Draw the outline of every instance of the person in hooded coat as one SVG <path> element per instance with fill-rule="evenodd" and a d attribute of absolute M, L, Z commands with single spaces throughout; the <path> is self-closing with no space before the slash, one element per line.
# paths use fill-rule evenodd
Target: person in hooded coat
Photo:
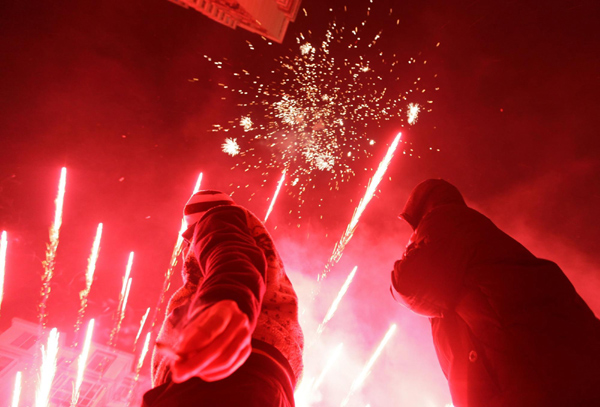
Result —
<path fill-rule="evenodd" d="M 414 232 L 401 259 L 396 262 L 391 276 L 393 290 L 399 294 L 398 299 L 411 310 L 430 319 L 434 344 L 440 365 L 448 381 L 454 407 L 584 407 L 600 406 L 600 322 L 558 266 L 551 261 L 538 258 L 515 240 L 499 229 L 487 217 L 467 206 L 458 188 L 441 179 L 429 179 L 418 185 L 411 193 L 400 217 L 409 223 Z"/>

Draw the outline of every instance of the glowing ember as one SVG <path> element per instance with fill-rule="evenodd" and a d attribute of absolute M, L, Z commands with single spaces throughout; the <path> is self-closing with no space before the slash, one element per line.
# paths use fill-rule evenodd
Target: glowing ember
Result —
<path fill-rule="evenodd" d="M 266 222 L 273 208 L 278 195 L 285 179 L 285 170 L 284 170 L 277 186 L 276 191 L 271 201 L 271 203 L 265 216 L 264 222 Z"/>
<path fill-rule="evenodd" d="M 418 115 L 420 111 L 420 106 L 417 104 L 410 103 L 408 106 L 408 114 L 407 112 L 408 118 L 408 123 L 411 125 L 415 124 L 418 118 Z"/>
<path fill-rule="evenodd" d="M 148 307 L 146 311 L 146 312 L 142 318 L 140 323 L 140 327 L 136 336 L 134 343 L 134 350 L 145 324 L 145 323 L 150 311 L 150 307 Z"/>
<path fill-rule="evenodd" d="M 12 400 L 11 407 L 18 407 L 21 393 L 22 379 L 22 374 L 19 370 L 16 374 L 14 387 Z"/>
<path fill-rule="evenodd" d="M 47 346 L 41 345 L 42 358 L 42 362 L 40 370 L 40 375 L 38 385 L 35 396 L 35 407 L 49 407 L 50 403 L 50 395 L 52 383 L 53 382 L 56 371 L 57 358 L 59 345 L 59 334 L 56 328 L 53 328 L 49 334 Z"/>
<path fill-rule="evenodd" d="M 389 340 L 390 340 L 396 329 L 396 324 L 392 324 L 381 342 L 363 369 L 359 375 L 355 380 L 352 385 L 349 393 L 340 406 L 345 406 L 349 401 L 352 396 L 363 384 L 365 380 L 370 373 L 372 367 L 377 359 L 380 355 Z"/>
<path fill-rule="evenodd" d="M 386 172 L 395 151 L 401 138 L 402 134 L 398 133 L 388 150 L 384 158 L 381 162 L 375 174 L 368 184 L 367 189 L 364 196 L 355 210 L 352 218 L 345 232 L 340 240 L 336 245 L 327 265 L 323 273 L 319 276 L 319 280 L 324 279 L 333 265 L 339 261 L 347 244 L 351 239 L 356 228 L 360 218 L 376 191 L 378 186 Z"/>
<path fill-rule="evenodd" d="M 2 304 L 4 287 L 5 269 L 6 263 L 7 241 L 7 235 L 6 231 L 2 231 L 0 242 L 0 310 Z"/>
<path fill-rule="evenodd" d="M 349 275 L 329 309 L 325 317 L 322 322 L 317 329 L 317 333 L 320 334 L 324 329 L 326 323 L 332 318 L 336 311 L 341 301 L 353 279 L 355 275 L 357 270 L 357 266 L 355 266 Z"/>
<path fill-rule="evenodd" d="M 71 407 L 75 407 L 79 398 L 81 385 L 83 383 L 83 379 L 86 366 L 90 351 L 91 343 L 94 327 L 94 319 L 91 319 L 88 324 L 83 348 L 81 353 L 78 358 L 77 365 L 77 374 L 73 390 L 71 403 Z"/>
<path fill-rule="evenodd" d="M 224 143 L 222 145 L 222 151 L 232 156 L 239 154 L 240 150 L 240 148 L 235 138 L 226 138 Z"/>
<path fill-rule="evenodd" d="M 58 193 L 55 202 L 56 207 L 54 221 L 50 229 L 49 236 L 50 240 L 47 246 L 46 257 L 43 263 L 44 271 L 42 277 L 41 300 L 39 306 L 39 319 L 41 327 L 45 327 L 47 313 L 46 306 L 50 291 L 50 282 L 53 276 L 56 253 L 59 242 L 59 234 L 62 221 L 62 217 L 64 198 L 66 183 L 66 167 L 61 168 L 61 174 L 59 182 Z"/>
<path fill-rule="evenodd" d="M 89 258 L 85 276 L 86 276 L 86 288 L 79 293 L 80 301 L 80 307 L 75 327 L 75 335 L 79 331 L 87 305 L 88 296 L 93 282 L 93 278 L 99 253 L 101 237 L 102 236 L 103 224 L 99 223 L 93 244 L 91 253 Z"/>

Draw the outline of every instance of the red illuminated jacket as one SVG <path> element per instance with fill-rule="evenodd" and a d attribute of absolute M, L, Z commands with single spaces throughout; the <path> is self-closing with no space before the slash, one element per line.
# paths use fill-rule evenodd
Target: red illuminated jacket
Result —
<path fill-rule="evenodd" d="M 174 293 L 169 302 L 166 319 L 157 340 L 172 345 L 176 341 L 179 331 L 196 312 L 221 300 L 230 299 L 236 302 L 241 310 L 248 316 L 253 331 L 252 346 L 270 355 L 286 369 L 294 386 L 302 373 L 303 334 L 298 321 L 298 299 L 271 238 L 264 226 L 251 212 L 236 204 L 216 207 L 207 211 L 195 227 L 191 243 L 193 248 L 188 255 L 183 270 L 184 285 Z M 153 358 L 153 385 L 157 386 L 169 380 L 168 360 L 155 351 Z"/>
<path fill-rule="evenodd" d="M 392 284 L 406 306 L 415 312 L 430 318 L 434 342 L 439 362 L 448 380 L 454 406 L 459 407 L 549 407 L 600 406 L 600 322 L 578 294 L 560 268 L 553 262 L 537 258 L 519 243 L 500 230 L 486 217 L 465 205 L 462 199 L 440 204 L 429 202 L 427 210 L 418 215 L 414 240 L 401 259 L 396 262 L 392 275 Z"/>

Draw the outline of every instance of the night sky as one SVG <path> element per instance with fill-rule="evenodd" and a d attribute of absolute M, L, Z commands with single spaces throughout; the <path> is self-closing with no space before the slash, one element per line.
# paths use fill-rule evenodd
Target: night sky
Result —
<path fill-rule="evenodd" d="M 407 78 L 388 86 L 400 94 L 421 76 L 431 103 L 413 127 L 394 119 L 368 131 L 367 137 L 377 140 L 370 157 L 355 161 L 356 176 L 336 190 L 329 190 L 326 173 L 317 175 L 301 206 L 292 186 L 285 186 L 267 223 L 301 299 L 303 325 L 308 341 L 353 266 L 358 265 L 358 275 L 324 334 L 306 353 L 307 374 L 318 374 L 325 354 L 343 340 L 347 354 L 313 406 L 338 406 L 356 375 L 393 321 L 399 328 L 355 401 L 357 406 L 409 405 L 442 407 L 451 401 L 431 343 L 428 321 L 397 305 L 389 294 L 389 274 L 395 260 L 400 257 L 411 228 L 396 218 L 411 189 L 424 178 L 444 178 L 459 187 L 468 202 L 537 255 L 557 262 L 596 314 L 600 316 L 600 179 L 598 108 L 600 60 L 597 21 L 600 7 L 596 1 L 374 1 L 366 30 L 384 30 L 378 47 L 402 62 L 397 72 Z M 0 329 L 7 329 L 13 316 L 36 321 L 44 256 L 61 166 L 68 169 L 63 225 L 50 297 L 48 324 L 68 334 L 75 323 L 85 270 L 97 223 L 104 223 L 104 236 L 86 318 L 98 318 L 98 342 L 107 341 L 129 252 L 134 250 L 133 285 L 118 348 L 130 351 L 143 312 L 156 304 L 180 224 L 181 211 L 200 172 L 204 174 L 202 187 L 223 190 L 261 217 L 265 213 L 281 173 L 231 169 L 240 159 L 223 154 L 220 146 L 227 135 L 211 131 L 214 124 L 224 124 L 241 116 L 240 100 L 217 84 L 245 85 L 231 75 L 243 69 L 268 78 L 278 56 L 298 54 L 297 34 L 309 32 L 320 40 L 332 19 L 349 27 L 363 20 L 368 1 L 347 2 L 347 13 L 340 2 L 307 0 L 282 44 L 271 44 L 242 29 L 233 30 L 164 0 L 28 2 L 5 0 L 0 3 L 0 229 L 8 232 L 7 266 Z M 399 130 L 404 139 L 342 258 L 312 299 L 317 280 L 388 146 Z M 227 61 L 219 70 L 203 56 Z M 428 64 L 416 66 L 405 64 L 411 57 Z M 377 59 L 376 49 L 364 56 Z M 180 284 L 177 270 L 172 287 Z"/>

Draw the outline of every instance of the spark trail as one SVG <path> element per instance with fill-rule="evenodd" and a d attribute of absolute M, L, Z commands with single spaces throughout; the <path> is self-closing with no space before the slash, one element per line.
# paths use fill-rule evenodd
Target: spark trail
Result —
<path fill-rule="evenodd" d="M 56 328 L 53 328 L 50 332 L 48 338 L 47 346 L 41 345 L 42 361 L 39 377 L 39 380 L 35 396 L 35 407 L 49 407 L 51 387 L 56 372 L 59 341 L 59 334 Z"/>
<path fill-rule="evenodd" d="M 80 301 L 80 305 L 74 331 L 74 337 L 77 338 L 77 334 L 81 326 L 87 305 L 88 297 L 93 281 L 94 274 L 99 253 L 101 237 L 102 236 L 103 224 L 99 223 L 96 233 L 88 263 L 85 276 L 86 278 L 86 287 L 79 293 Z"/>
<path fill-rule="evenodd" d="M 13 392 L 11 407 L 18 407 L 21 394 L 22 380 L 22 371 L 21 373 L 20 371 L 16 373 L 15 382 Z"/>
<path fill-rule="evenodd" d="M 362 214 L 373 197 L 376 191 L 378 186 L 386 172 L 396 149 L 401 139 L 402 133 L 398 133 L 388 150 L 384 158 L 380 163 L 378 168 L 374 176 L 369 182 L 364 196 L 355 210 L 352 218 L 340 240 L 336 245 L 325 269 L 317 279 L 321 280 L 325 278 L 331 269 L 340 259 L 346 246 L 351 239 L 354 233 Z"/>
<path fill-rule="evenodd" d="M 77 374 L 76 379 L 73 390 L 71 403 L 71 407 L 76 407 L 80 394 L 81 384 L 82 386 L 86 366 L 90 351 L 93 334 L 94 326 L 94 319 L 91 319 L 88 324 L 83 348 L 81 353 L 78 358 L 77 363 Z"/>
<path fill-rule="evenodd" d="M 327 312 L 323 320 L 319 326 L 317 330 L 317 334 L 321 334 L 323 331 L 326 324 L 333 316 L 337 310 L 338 306 L 350 285 L 357 271 L 357 266 L 355 266 L 347 278 L 335 299 L 330 307 Z"/>
<path fill-rule="evenodd" d="M 140 372 L 143 366 L 145 358 L 149 349 L 151 336 L 152 332 L 148 332 L 146 336 L 142 350 L 136 366 L 135 372 L 135 376 L 128 393 L 127 399 L 130 401 L 135 387 L 138 381 L 140 376 Z"/>
<path fill-rule="evenodd" d="M 56 210 L 54 219 L 49 232 L 49 243 L 47 244 L 46 257 L 43 263 L 44 271 L 42 277 L 41 300 L 38 307 L 39 313 L 39 321 L 42 328 L 45 328 L 47 313 L 47 302 L 50 292 L 50 282 L 54 274 L 55 260 L 57 249 L 59 242 L 59 236 L 62 220 L 63 207 L 66 183 L 66 169 L 64 166 L 61 170 L 57 197 L 55 201 Z"/>
<path fill-rule="evenodd" d="M 354 393 L 361 388 L 364 382 L 370 373 L 373 366 L 376 361 L 380 355 L 386 345 L 391 338 L 397 328 L 396 324 L 392 324 L 377 348 L 359 375 L 354 381 L 348 394 L 346 398 L 342 401 L 341 406 L 347 405 Z"/>
<path fill-rule="evenodd" d="M 143 330 L 145 323 L 150 311 L 150 307 L 148 307 L 145 313 L 142 318 L 140 323 L 140 327 L 137 334 L 134 342 L 134 346 L 133 347 L 135 352 L 136 345 Z"/>
<path fill-rule="evenodd" d="M 0 310 L 2 303 L 4 294 L 4 288 L 5 272 L 6 264 L 7 242 L 7 235 L 6 231 L 2 231 L 0 239 Z"/>
<path fill-rule="evenodd" d="M 180 228 L 171 256 L 170 262 L 164 277 L 162 289 L 154 312 L 150 328 L 153 332 L 159 317 L 162 305 L 164 302 L 166 294 L 169 289 L 172 276 L 177 263 L 178 258 L 182 250 L 184 240 L 182 235 L 187 228 L 185 221 L 182 219 Z M 200 191 L 203 177 L 203 173 L 200 173 L 194 188 L 192 195 Z"/>
<path fill-rule="evenodd" d="M 276 200 L 278 196 L 285 179 L 285 169 L 282 173 L 281 179 L 279 181 L 274 195 L 271 201 L 271 203 L 265 216 L 264 222 L 266 222 L 274 206 Z"/>
<path fill-rule="evenodd" d="M 133 263 L 134 252 L 130 252 L 123 281 L 116 314 L 116 321 L 109 340 L 109 345 L 115 345 L 116 337 L 120 329 L 123 317 L 131 283 L 130 275 Z"/>

